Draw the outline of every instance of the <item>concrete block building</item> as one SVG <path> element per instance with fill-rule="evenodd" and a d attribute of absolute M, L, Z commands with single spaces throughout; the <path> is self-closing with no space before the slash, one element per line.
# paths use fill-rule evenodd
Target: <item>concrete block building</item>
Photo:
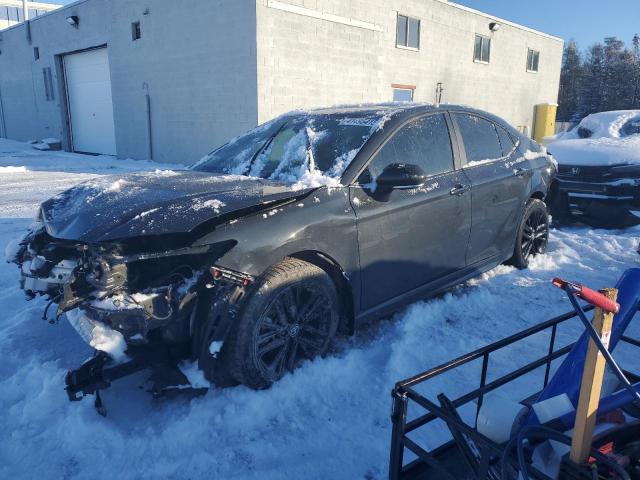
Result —
<path fill-rule="evenodd" d="M 536 105 L 557 102 L 563 40 L 444 0 L 83 0 L 0 32 L 0 136 L 21 140 L 51 137 L 60 138 L 66 150 L 116 155 L 120 157 L 191 163 L 231 137 L 288 110 L 351 103 L 366 103 L 399 100 L 466 104 L 498 114 L 522 130 L 532 134 Z"/>

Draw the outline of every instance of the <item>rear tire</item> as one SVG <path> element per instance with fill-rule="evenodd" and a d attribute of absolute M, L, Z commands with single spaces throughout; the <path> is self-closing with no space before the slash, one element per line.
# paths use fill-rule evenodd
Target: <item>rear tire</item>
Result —
<path fill-rule="evenodd" d="M 252 287 L 239 315 L 237 323 L 233 326 L 222 352 L 222 358 L 231 376 L 241 383 L 255 389 L 266 389 L 287 373 L 293 371 L 303 360 L 326 354 L 337 330 L 339 318 L 339 306 L 336 288 L 328 274 L 319 267 L 295 258 L 286 258 L 280 262 L 270 267 Z"/>
<path fill-rule="evenodd" d="M 519 228 L 518 228 L 514 252 L 511 262 L 514 266 L 520 269 L 524 269 L 528 267 L 530 259 L 534 256 L 545 253 L 547 247 L 549 235 L 549 216 L 547 206 L 542 200 L 536 199 L 532 199 L 527 202 Z"/>

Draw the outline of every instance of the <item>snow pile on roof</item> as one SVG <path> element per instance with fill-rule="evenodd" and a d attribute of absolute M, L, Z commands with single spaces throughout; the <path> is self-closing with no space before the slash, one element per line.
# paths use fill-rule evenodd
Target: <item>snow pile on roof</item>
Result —
<path fill-rule="evenodd" d="M 578 132 L 581 128 L 589 130 L 592 134 L 590 138 L 594 139 L 603 138 L 621 138 L 620 130 L 627 122 L 636 118 L 640 121 L 640 110 L 624 110 L 622 111 L 616 111 L 602 112 L 589 115 L 582 120 L 577 127 L 573 128 L 571 131 L 560 134 L 556 137 L 559 140 L 579 139 L 580 137 Z"/>
<path fill-rule="evenodd" d="M 635 164 L 640 164 L 640 134 L 621 136 L 621 129 L 636 118 L 640 121 L 640 110 L 624 111 L 604 112 L 590 115 L 581 121 L 579 125 L 570 131 L 545 140 L 547 146 L 558 162 L 563 165 L 590 166 L 601 166 Z M 586 129 L 593 133 L 590 138 L 580 138 L 579 129 Z"/>

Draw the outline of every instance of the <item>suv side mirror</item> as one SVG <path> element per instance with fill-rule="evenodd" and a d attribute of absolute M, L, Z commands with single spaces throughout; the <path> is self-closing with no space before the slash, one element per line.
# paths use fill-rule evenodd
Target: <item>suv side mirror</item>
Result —
<path fill-rule="evenodd" d="M 411 164 L 406 164 L 394 163 L 387 166 L 378 177 L 375 182 L 379 187 L 394 188 L 402 187 L 409 188 L 414 188 L 422 186 L 425 183 L 427 175 L 421 167 Z"/>

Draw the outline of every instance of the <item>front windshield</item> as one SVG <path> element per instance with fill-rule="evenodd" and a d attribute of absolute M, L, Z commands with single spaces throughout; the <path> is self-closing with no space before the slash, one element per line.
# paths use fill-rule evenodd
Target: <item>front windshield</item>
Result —
<path fill-rule="evenodd" d="M 315 178 L 322 177 L 338 181 L 349 164 L 382 122 L 382 114 L 368 112 L 366 113 L 300 114 L 285 115 L 255 129 L 223 146 L 206 157 L 193 167 L 194 170 L 219 174 L 236 174 L 294 183 L 310 175 Z"/>
<path fill-rule="evenodd" d="M 626 122 L 624 126 L 621 128 L 620 133 L 622 137 L 636 135 L 640 134 L 640 115 Z"/>

